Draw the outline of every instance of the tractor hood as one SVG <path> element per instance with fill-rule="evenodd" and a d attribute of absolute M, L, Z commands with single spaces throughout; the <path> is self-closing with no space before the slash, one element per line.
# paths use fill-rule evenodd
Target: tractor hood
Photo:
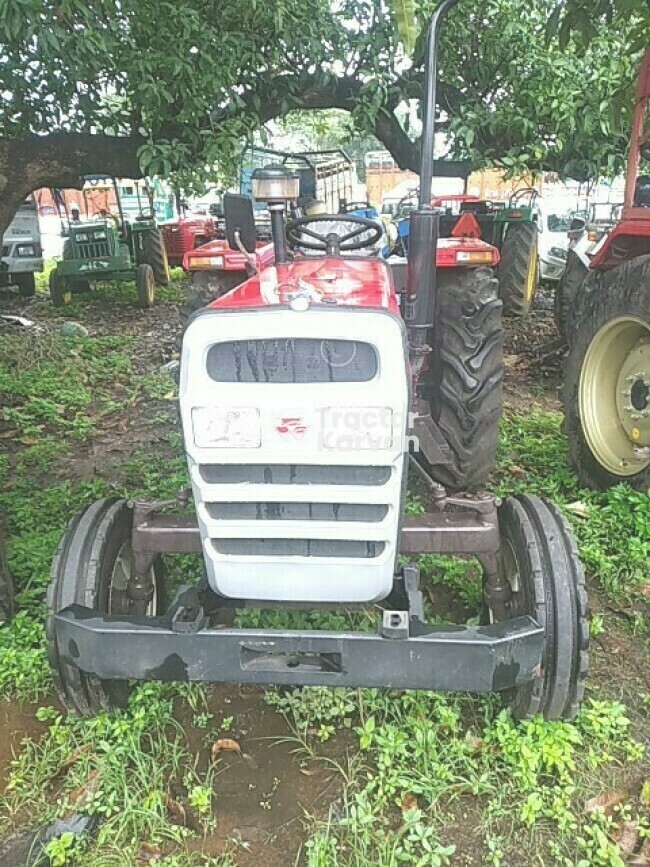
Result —
<path fill-rule="evenodd" d="M 382 260 L 363 257 L 358 258 L 334 258 L 304 259 L 283 266 L 270 266 L 211 304 L 210 308 L 227 309 L 290 304 L 298 295 L 314 303 L 359 307 L 382 308 L 399 315 L 399 307 L 389 266 Z"/>

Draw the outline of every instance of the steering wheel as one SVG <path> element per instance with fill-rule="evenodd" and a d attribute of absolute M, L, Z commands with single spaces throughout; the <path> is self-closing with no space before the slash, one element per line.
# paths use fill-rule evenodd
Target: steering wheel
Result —
<path fill-rule="evenodd" d="M 376 221 L 353 215 L 340 214 L 336 215 L 321 215 L 303 217 L 293 221 L 287 225 L 286 234 L 288 245 L 292 250 L 297 246 L 310 250 L 324 252 L 329 256 L 337 256 L 344 252 L 351 252 L 375 245 L 382 237 L 383 229 Z M 316 231 L 308 227 L 312 224 L 319 223 L 331 224 L 336 222 L 355 224 L 355 228 L 341 236 L 331 231 L 325 234 Z M 366 238 L 359 237 L 369 232 Z M 311 240 L 307 240 L 303 236 L 308 236 Z"/>

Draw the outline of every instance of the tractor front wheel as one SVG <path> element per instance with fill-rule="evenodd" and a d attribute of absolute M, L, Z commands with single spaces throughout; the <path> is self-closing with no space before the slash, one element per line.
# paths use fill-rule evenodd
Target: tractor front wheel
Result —
<path fill-rule="evenodd" d="M 35 276 L 33 272 L 16 275 L 15 280 L 20 297 L 30 297 L 34 296 L 36 289 L 35 280 Z"/>
<path fill-rule="evenodd" d="M 508 224 L 500 253 L 500 262 L 498 266 L 499 294 L 503 301 L 503 312 L 505 316 L 518 317 L 524 316 L 529 312 L 537 287 L 539 278 L 538 241 L 538 230 L 536 224 L 531 222 Z"/>
<path fill-rule="evenodd" d="M 167 254 L 162 233 L 157 227 L 148 232 L 143 239 L 143 261 L 152 267 L 156 284 L 164 286 L 168 285 L 170 281 L 170 274 Z"/>
<path fill-rule="evenodd" d="M 62 307 L 66 300 L 66 296 L 69 292 L 65 279 L 58 274 L 55 269 L 49 274 L 49 291 L 51 303 L 56 307 Z"/>
<path fill-rule="evenodd" d="M 592 272 L 583 284 L 571 325 L 564 391 L 565 430 L 568 438 L 570 461 L 585 486 L 600 490 L 624 482 L 641 491 L 650 491 L 650 256 L 644 256 L 604 273 Z"/>
<path fill-rule="evenodd" d="M 135 568 L 131 545 L 132 511 L 125 500 L 107 498 L 93 503 L 73 518 L 59 544 L 53 563 L 47 597 L 46 631 L 48 642 L 48 654 L 58 695 L 68 710 L 81 716 L 90 717 L 102 711 L 125 707 L 130 688 L 128 681 L 102 680 L 82 670 L 63 652 L 57 640 L 55 614 L 75 603 L 106 614 L 129 614 L 128 584 Z M 153 595 L 147 607 L 146 616 L 157 615 L 162 595 L 162 572 L 160 562 L 155 560 L 149 575 L 153 584 Z"/>
<path fill-rule="evenodd" d="M 515 717 L 519 719 L 530 719 L 538 713 L 550 720 L 569 719 L 577 715 L 584 693 L 588 662 L 589 627 L 587 617 L 587 597 L 584 577 L 574 537 L 564 517 L 552 503 L 537 497 L 525 495 L 518 498 L 508 497 L 499 510 L 503 572 L 512 592 L 509 607 L 510 618 L 529 615 L 544 629 L 545 637 L 541 669 L 538 678 L 506 694 Z"/>
<path fill-rule="evenodd" d="M 465 490 L 480 487 L 487 479 L 493 467 L 497 448 L 502 404 L 502 353 L 503 333 L 501 319 L 502 304 L 497 295 L 497 282 L 491 269 L 441 269 L 438 273 L 436 318 L 428 370 L 422 377 L 433 419 L 445 438 L 451 450 L 452 460 L 450 464 L 430 467 L 431 475 L 450 490 Z"/>
<path fill-rule="evenodd" d="M 142 308 L 150 308 L 154 305 L 155 297 L 155 283 L 154 272 L 150 264 L 142 264 L 138 266 L 136 277 L 136 286 L 137 290 L 138 306 Z"/>

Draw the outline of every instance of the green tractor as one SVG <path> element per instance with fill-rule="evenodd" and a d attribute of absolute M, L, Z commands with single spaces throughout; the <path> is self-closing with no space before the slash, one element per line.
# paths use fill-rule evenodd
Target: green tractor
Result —
<path fill-rule="evenodd" d="M 155 285 L 167 285 L 169 281 L 169 268 L 162 233 L 156 224 L 153 209 L 144 207 L 132 222 L 125 218 L 118 187 L 112 178 L 118 216 L 103 209 L 81 222 L 78 209 L 72 208 L 71 215 L 57 190 L 54 196 L 62 223 L 62 234 L 65 239 L 62 257 L 50 274 L 49 283 L 50 297 L 54 306 L 62 306 L 74 292 L 89 291 L 93 282 L 136 281 L 138 307 L 146 308 L 153 306 L 155 297 Z M 65 212 L 65 221 L 61 211 L 61 204 Z"/>
<path fill-rule="evenodd" d="M 522 316 L 527 314 L 530 309 L 539 281 L 538 230 L 536 202 L 539 193 L 533 188 L 524 188 L 514 192 L 505 208 L 494 211 L 494 233 L 492 243 L 500 249 L 500 262 L 498 267 L 499 295 L 503 302 L 505 315 Z"/>

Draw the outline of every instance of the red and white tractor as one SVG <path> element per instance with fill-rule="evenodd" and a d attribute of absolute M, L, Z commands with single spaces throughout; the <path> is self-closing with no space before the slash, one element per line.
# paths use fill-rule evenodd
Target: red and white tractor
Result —
<path fill-rule="evenodd" d="M 598 489 L 625 482 L 642 491 L 650 491 L 650 130 L 646 124 L 647 105 L 650 95 L 650 52 L 648 48 L 643 61 L 637 85 L 623 207 L 620 220 L 601 241 L 580 281 L 577 260 L 570 260 L 573 270 L 567 272 L 562 303 L 564 330 L 569 343 L 564 390 L 565 427 L 569 442 L 570 460 L 584 485 Z M 647 173 L 639 173 L 642 160 L 648 163 Z"/>
<path fill-rule="evenodd" d="M 509 497 L 503 502 L 482 489 L 494 464 L 501 410 L 502 352 L 501 303 L 491 265 L 498 261 L 495 249 L 479 239 L 447 238 L 437 243 L 439 215 L 430 207 L 436 96 L 436 53 L 440 21 L 457 0 L 443 0 L 429 22 L 419 207 L 411 216 L 408 270 L 404 292 L 396 292 L 391 269 L 382 258 L 363 254 L 377 243 L 383 228 L 374 220 L 346 213 L 303 217 L 284 226 L 286 205 L 296 197 L 299 177 L 281 165 L 258 169 L 253 176 L 255 198 L 267 201 L 273 228 L 274 262 L 192 317 L 183 338 L 180 378 L 180 408 L 191 487 L 178 501 L 194 500 L 195 514 L 162 512 L 174 504 L 109 498 L 92 504 L 73 519 L 57 550 L 48 597 L 47 635 L 59 692 L 68 709 L 87 715 L 124 703 L 131 679 L 385 687 L 503 693 L 517 717 L 571 718 L 582 700 L 587 663 L 588 625 L 584 579 L 573 536 L 557 507 L 535 496 Z M 482 566 L 485 607 L 481 625 L 434 625 L 427 622 L 416 556 L 427 552 L 475 557 Z M 228 613 L 238 607 L 349 607 L 381 603 L 376 632 L 235 628 Z M 165 611 L 159 559 L 170 553 L 202 555 L 205 580 L 179 589 Z M 255 252 L 255 229 L 251 202 L 241 195 L 231 200 L 226 229 L 231 247 Z M 404 510 L 409 465 L 427 487 L 428 513 L 413 515 Z M 306 248 L 310 255 L 294 256 L 295 248 Z"/>

